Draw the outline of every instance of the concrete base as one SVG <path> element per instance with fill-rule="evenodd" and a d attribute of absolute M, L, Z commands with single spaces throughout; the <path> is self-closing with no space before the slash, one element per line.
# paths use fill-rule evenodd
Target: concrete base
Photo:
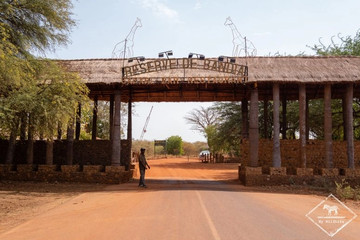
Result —
<path fill-rule="evenodd" d="M 133 178 L 134 170 L 125 171 L 123 166 L 119 166 L 115 167 L 111 166 L 107 166 L 107 172 L 105 172 L 105 167 L 100 165 L 87 165 L 83 166 L 83 172 L 79 165 L 65 165 L 61 166 L 51 165 L 39 165 L 35 169 L 33 165 L 19 165 L 15 168 L 11 165 L 2 164 L 4 165 L 0 165 L 0 179 L 4 180 L 23 181 L 59 182 L 75 182 L 92 183 L 117 184 L 127 182 Z"/>
<path fill-rule="evenodd" d="M 339 174 L 339 169 L 335 168 L 322 168 L 320 171 L 320 175 L 323 176 L 338 176 Z"/>
<path fill-rule="evenodd" d="M 346 177 L 360 177 L 360 169 L 354 169 L 347 168 L 343 169 L 340 169 L 341 175 L 345 176 Z"/>
<path fill-rule="evenodd" d="M 312 176 L 314 173 L 313 169 L 311 168 L 296 168 L 296 175 L 299 176 Z"/>

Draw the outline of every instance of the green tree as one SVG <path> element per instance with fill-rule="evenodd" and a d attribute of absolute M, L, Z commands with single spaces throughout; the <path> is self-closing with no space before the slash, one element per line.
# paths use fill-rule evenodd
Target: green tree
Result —
<path fill-rule="evenodd" d="M 55 46 L 68 44 L 68 34 L 75 23 L 70 12 L 72 5 L 71 0 L 1 0 L 0 5 L 0 99 L 1 103 L 0 114 L 1 132 L 6 135 L 10 135 L 10 141 L 7 159 L 8 163 L 12 162 L 14 147 L 19 125 L 21 119 L 29 118 L 29 132 L 36 131 L 43 133 L 51 143 L 59 122 L 66 124 L 75 114 L 75 110 L 78 103 L 86 103 L 88 90 L 77 75 L 68 72 L 55 62 L 34 57 L 33 52 L 45 53 L 46 50 L 55 50 Z M 34 134 L 29 134 L 29 147 L 32 140 Z"/>
<path fill-rule="evenodd" d="M 47 50 L 55 50 L 55 46 L 67 44 L 69 42 L 68 35 L 75 22 L 72 18 L 72 5 L 71 0 L 49 0 L 45 1 L 41 0 L 2 0 L 0 3 L 0 39 L 4 40 L 16 48 L 19 54 L 24 55 L 29 55 L 31 50 L 39 51 L 43 53 Z"/>
<path fill-rule="evenodd" d="M 184 151 L 183 150 L 183 142 L 181 137 L 179 136 L 172 136 L 167 139 L 167 143 L 166 148 L 167 146 L 167 152 L 168 154 L 177 155 L 183 155 Z"/>
<path fill-rule="evenodd" d="M 319 38 L 319 44 L 314 44 L 311 48 L 317 55 L 326 56 L 360 56 L 360 31 L 358 30 L 354 37 L 348 35 L 344 37 L 339 34 L 337 36 L 337 40 L 334 35 L 331 39 L 331 43 L 328 45 L 324 44 Z M 342 101 L 338 99 L 332 100 L 333 124 L 333 139 L 342 139 L 344 136 L 343 124 L 342 111 Z M 360 139 L 360 99 L 355 99 L 353 103 L 354 125 L 354 135 L 355 139 Z M 318 108 L 317 110 L 319 114 L 324 112 L 322 108 Z"/>

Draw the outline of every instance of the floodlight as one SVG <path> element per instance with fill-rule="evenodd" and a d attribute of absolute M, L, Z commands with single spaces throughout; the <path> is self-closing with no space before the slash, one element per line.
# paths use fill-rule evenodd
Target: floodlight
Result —
<path fill-rule="evenodd" d="M 224 60 L 224 56 L 220 56 L 218 57 L 218 61 L 219 61 L 223 62 Z"/>
<path fill-rule="evenodd" d="M 160 57 L 164 57 L 164 53 L 168 59 L 170 55 L 171 57 L 173 54 L 172 50 L 170 50 L 168 51 L 160 52 L 158 56 Z"/>
<path fill-rule="evenodd" d="M 158 57 L 164 57 L 164 53 L 160 53 L 159 52 Z"/>
<path fill-rule="evenodd" d="M 193 57 L 193 53 L 189 53 L 188 58 L 192 58 Z"/>

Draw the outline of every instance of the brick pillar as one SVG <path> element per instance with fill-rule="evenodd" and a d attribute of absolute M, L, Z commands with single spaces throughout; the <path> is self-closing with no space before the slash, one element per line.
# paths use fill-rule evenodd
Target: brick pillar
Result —
<path fill-rule="evenodd" d="M 256 85 L 251 91 L 250 104 L 250 112 L 249 133 L 249 137 L 250 157 L 250 166 L 253 167 L 258 167 L 258 155 L 259 137 L 259 133 L 258 112 L 258 90 Z"/>
<path fill-rule="evenodd" d="M 115 91 L 115 96 L 114 98 L 115 102 L 114 119 L 112 139 L 112 141 L 111 139 L 112 144 L 111 165 L 115 166 L 119 166 L 120 165 L 121 147 L 121 118 L 120 114 L 121 108 L 121 95 L 120 91 Z"/>
<path fill-rule="evenodd" d="M 280 96 L 280 88 L 278 83 L 273 84 L 273 122 L 274 126 L 273 147 L 273 167 L 281 167 L 281 160 L 280 141 L 280 121 L 279 116 Z"/>
<path fill-rule="evenodd" d="M 333 157 L 332 136 L 332 119 L 331 98 L 331 84 L 326 84 L 324 87 L 324 130 L 325 150 L 325 157 L 326 167 L 329 168 L 333 168 Z"/>
<path fill-rule="evenodd" d="M 300 158 L 301 166 L 302 168 L 306 168 L 306 85 L 304 84 L 300 84 L 299 87 L 299 122 L 300 142 Z"/>

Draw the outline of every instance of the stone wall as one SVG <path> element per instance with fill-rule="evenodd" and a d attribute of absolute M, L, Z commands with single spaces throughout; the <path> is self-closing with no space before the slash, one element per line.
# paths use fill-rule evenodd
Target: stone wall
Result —
<path fill-rule="evenodd" d="M 281 140 L 280 146 L 281 152 L 282 166 L 290 169 L 294 169 L 300 166 L 300 144 L 299 140 Z M 309 140 L 306 145 L 307 157 L 307 167 L 312 168 L 317 171 L 322 168 L 325 168 L 325 144 L 323 140 Z M 272 167 L 272 162 L 273 140 L 260 139 L 259 144 L 259 166 L 266 167 Z M 346 141 L 333 141 L 333 152 L 334 168 L 347 168 Z M 241 145 L 241 154 L 240 161 L 243 166 L 248 166 L 249 158 L 249 141 L 244 140 Z M 354 141 L 355 165 L 358 169 L 360 166 L 360 141 Z"/>
<path fill-rule="evenodd" d="M 22 164 L 14 165 L 0 164 L 0 180 L 27 181 L 57 182 L 76 182 L 91 183 L 114 184 L 124 183 L 130 181 L 134 176 L 136 170 L 133 166 L 131 170 L 125 171 L 125 166 L 114 166 L 92 165 L 83 165 L 85 166 L 77 165 L 36 165 Z"/>
<path fill-rule="evenodd" d="M 90 140 L 84 140 L 76 141 L 75 139 L 73 149 L 74 147 L 74 156 L 73 163 L 81 165 L 111 165 L 111 144 L 110 140 L 98 140 L 94 141 Z M 61 165 L 66 164 L 66 150 L 67 140 L 55 140 L 54 143 L 54 165 Z M 46 148 L 46 141 L 34 141 L 34 164 L 45 164 Z M 17 141 L 16 146 L 14 160 L 14 164 L 26 164 L 26 155 L 27 141 Z M 4 163 L 8 147 L 8 141 L 4 140 L 0 140 L 0 163 Z M 127 140 L 121 140 L 121 158 L 124 159 L 128 158 L 130 156 L 129 151 L 129 144 Z"/>

